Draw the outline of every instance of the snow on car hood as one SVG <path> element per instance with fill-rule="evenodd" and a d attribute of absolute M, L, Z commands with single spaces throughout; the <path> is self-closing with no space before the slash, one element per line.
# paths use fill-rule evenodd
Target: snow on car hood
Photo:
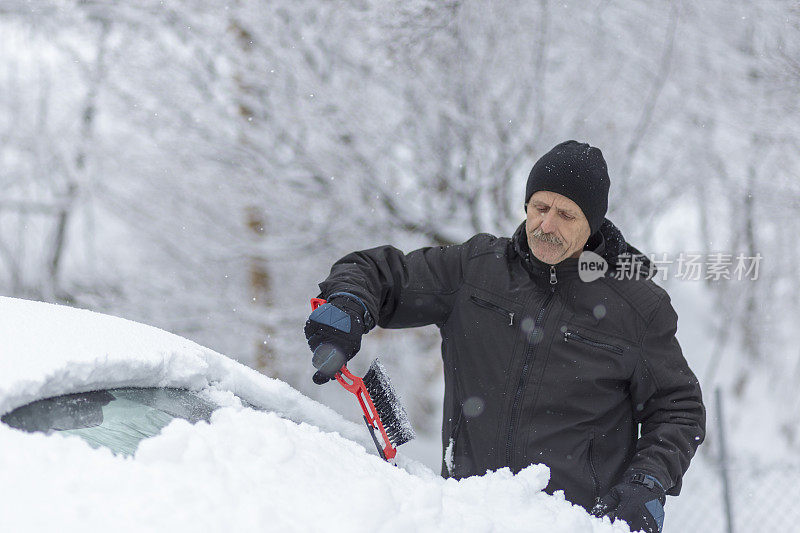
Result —
<path fill-rule="evenodd" d="M 400 458 L 398 469 L 365 450 L 372 445 L 363 429 L 276 379 L 272 379 L 188 340 L 148 326 L 98 313 L 0 296 L 0 414 L 37 399 L 100 388 L 168 386 L 211 391 L 218 395 L 232 392 L 255 405 L 268 406 L 274 412 L 261 412 L 239 406 L 221 408 L 212 414 L 211 423 L 174 420 L 156 436 L 141 442 L 133 458 L 114 455 L 105 448 L 94 449 L 77 436 L 30 434 L 0 424 L 0 529 L 4 531 L 249 531 L 517 531 L 557 533 L 626 533 L 627 526 L 589 517 L 584 510 L 565 501 L 561 493 L 551 496 L 543 492 L 550 476 L 547 467 L 535 464 L 514 475 L 507 469 L 458 481 L 443 479 L 420 463 Z"/>
<path fill-rule="evenodd" d="M 430 472 L 417 476 L 365 453 L 362 447 L 333 433 L 326 433 L 313 426 L 291 422 L 272 413 L 226 408 L 214 412 L 210 424 L 200 422 L 194 426 L 176 419 L 157 436 L 142 442 L 134 459 L 113 456 L 107 449 L 92 449 L 77 437 L 50 436 L 0 429 L 0 469 L 4 480 L 0 494 L 0 523 L 5 531 L 113 531 L 285 532 L 326 531 L 360 532 L 457 531 L 461 532 L 522 531 L 537 533 L 627 533 L 628 527 L 597 520 L 557 496 L 550 496 L 540 490 L 548 483 L 548 468 L 534 464 L 513 477 L 508 469 L 459 481 L 445 480 Z"/>

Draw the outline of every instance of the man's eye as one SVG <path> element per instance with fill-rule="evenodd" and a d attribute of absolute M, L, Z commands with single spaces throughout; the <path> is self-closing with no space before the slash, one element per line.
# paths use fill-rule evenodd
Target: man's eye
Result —
<path fill-rule="evenodd" d="M 574 217 L 571 216 L 566 214 L 562 214 L 562 217 L 567 220 L 572 220 Z"/>
<path fill-rule="evenodd" d="M 537 209 L 541 212 L 545 212 L 549 209 L 546 207 L 537 207 Z"/>

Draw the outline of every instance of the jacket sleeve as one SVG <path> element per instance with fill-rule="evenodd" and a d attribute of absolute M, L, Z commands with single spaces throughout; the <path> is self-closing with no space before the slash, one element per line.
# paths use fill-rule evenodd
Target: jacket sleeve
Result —
<path fill-rule="evenodd" d="M 626 476 L 636 471 L 648 473 L 657 478 L 670 495 L 679 495 L 682 478 L 697 448 L 705 438 L 705 409 L 698 380 L 688 366 L 675 335 L 677 330 L 677 315 L 672 306 L 668 295 L 664 293 L 658 307 L 648 325 L 641 342 L 641 357 L 637 365 L 630 385 L 635 417 L 641 424 L 641 431 L 636 448 L 636 452 L 627 471 Z"/>
<path fill-rule="evenodd" d="M 386 328 L 404 328 L 435 324 L 441 326 L 446 320 L 454 304 L 456 294 L 463 281 L 464 265 L 471 249 L 479 235 L 462 244 L 438 247 L 426 247 L 405 254 L 393 246 L 383 246 L 351 253 L 337 261 L 332 267 L 329 277 L 319 284 L 322 297 L 338 292 L 349 292 L 361 298 L 368 310 L 379 326 Z"/>

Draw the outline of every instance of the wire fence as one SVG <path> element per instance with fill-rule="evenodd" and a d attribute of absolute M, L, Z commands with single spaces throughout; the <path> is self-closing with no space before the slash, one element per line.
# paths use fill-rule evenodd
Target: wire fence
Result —
<path fill-rule="evenodd" d="M 709 424 L 708 432 L 715 444 L 711 452 L 698 455 L 686 474 L 680 497 L 668 498 L 665 512 L 664 533 L 800 533 L 800 515 L 797 510 L 800 499 L 800 458 L 794 461 L 765 465 L 754 465 L 725 454 L 725 432 L 722 426 Z M 720 415 L 721 397 L 718 392 L 715 421 L 724 420 Z M 729 497 L 726 502 L 726 486 Z"/>
<path fill-rule="evenodd" d="M 694 476 L 686 478 L 681 494 L 678 498 L 668 498 L 663 533 L 684 533 L 691 532 L 714 533 L 800 533 L 800 516 L 796 510 L 800 497 L 800 460 L 798 464 L 788 465 L 784 464 L 756 468 L 745 466 L 729 465 L 729 485 L 731 496 L 731 523 L 729 528 L 727 521 L 722 478 L 716 465 L 708 464 L 694 472 Z M 690 472 L 698 465 L 693 465 Z"/>

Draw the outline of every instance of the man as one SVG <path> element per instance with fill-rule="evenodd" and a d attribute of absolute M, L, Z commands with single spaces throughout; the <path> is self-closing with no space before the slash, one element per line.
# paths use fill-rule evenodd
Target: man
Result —
<path fill-rule="evenodd" d="M 349 254 L 334 264 L 328 278 L 320 284 L 322 298 L 350 315 L 352 324 L 347 332 L 309 317 L 305 331 L 312 351 L 323 342 L 336 344 L 351 358 L 360 348 L 361 335 L 376 325 L 389 329 L 436 324 L 441 330 L 445 380 L 443 431 L 443 476 L 461 478 L 508 466 L 515 472 L 533 463 L 545 463 L 552 472 L 547 491 L 564 490 L 567 499 L 598 514 L 626 520 L 633 530 L 661 531 L 665 494 L 678 495 L 683 474 L 705 434 L 705 411 L 697 379 L 688 367 L 676 338 L 677 317 L 666 292 L 646 276 L 616 276 L 624 264 L 651 276 L 650 262 L 628 243 L 606 216 L 609 181 L 606 164 L 599 149 L 569 140 L 555 147 L 535 163 L 527 182 L 525 204 L 527 219 L 509 239 L 480 234 L 459 245 L 425 248 L 406 254 L 389 245 Z M 588 249 L 609 262 L 607 275 L 590 282 L 582 281 L 578 271 L 579 255 Z M 313 380 L 320 384 L 332 376 L 316 373 Z"/>

